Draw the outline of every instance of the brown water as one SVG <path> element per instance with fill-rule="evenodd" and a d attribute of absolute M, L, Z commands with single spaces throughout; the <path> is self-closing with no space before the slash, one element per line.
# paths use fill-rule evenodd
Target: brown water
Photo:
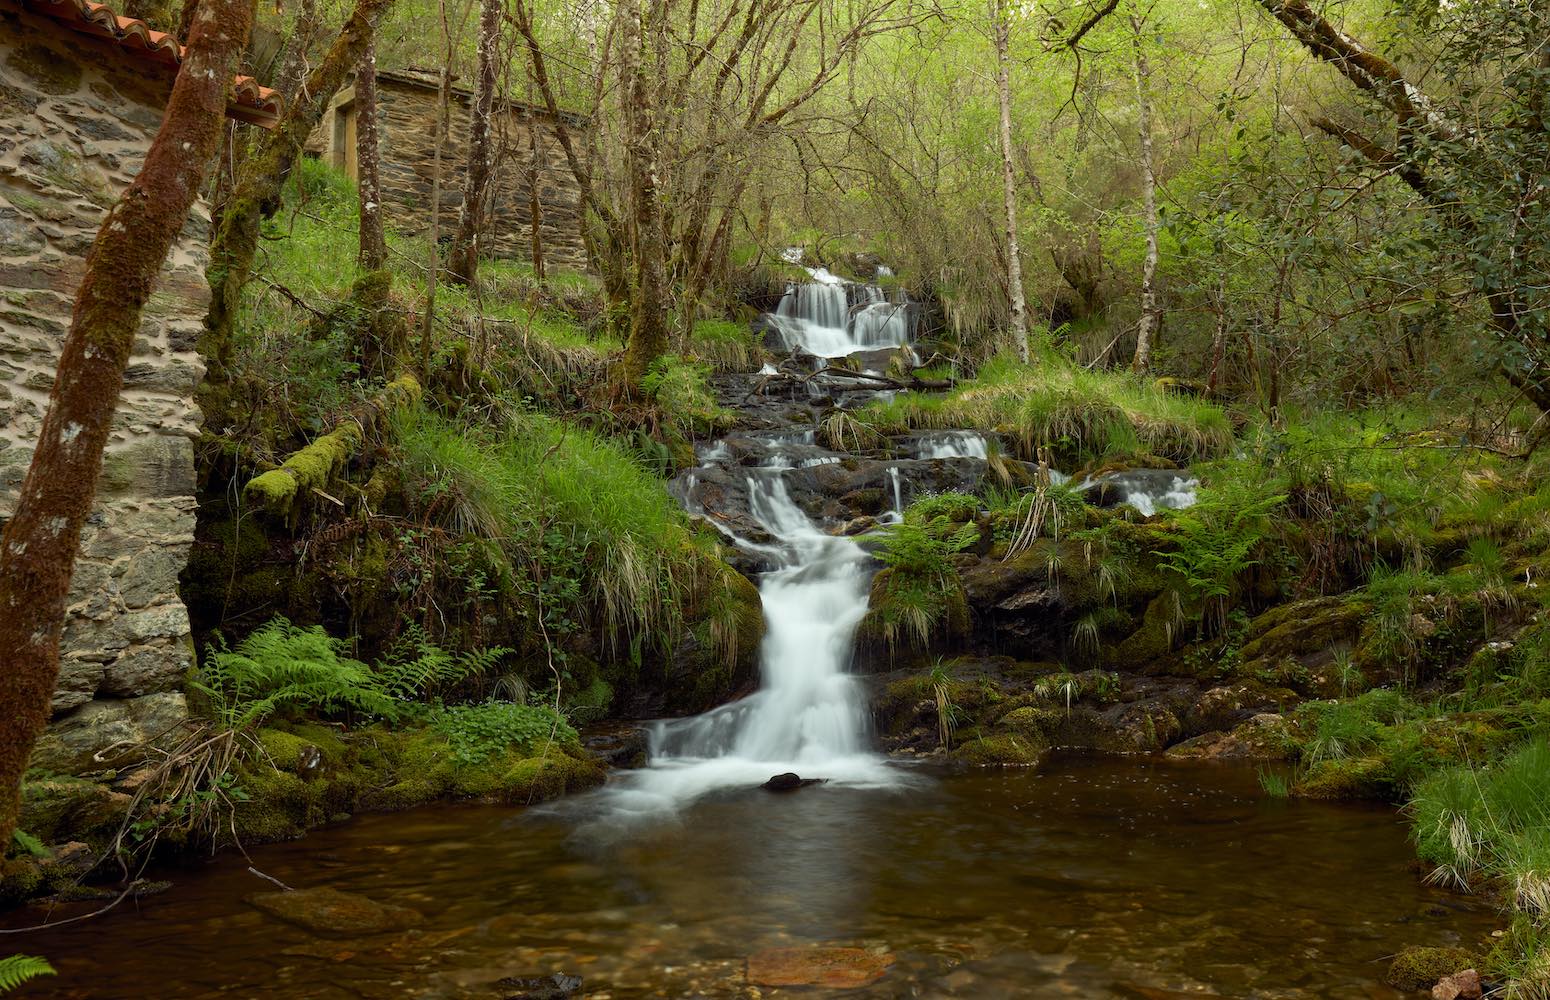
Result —
<path fill-rule="evenodd" d="M 851 997 L 1069 997 L 1150 1000 L 1169 997 L 1368 998 L 1400 996 L 1380 984 L 1386 958 L 1403 945 L 1474 941 L 1494 924 L 1491 916 L 1417 883 L 1400 819 L 1390 810 L 1264 799 L 1252 770 L 1146 759 L 1068 756 L 1029 770 L 924 775 L 905 792 L 818 787 L 783 796 L 750 790 L 699 802 L 678 822 L 609 837 L 606 823 L 582 825 L 574 801 L 553 815 L 531 810 L 453 806 L 364 818 L 293 843 L 254 850 L 256 866 L 296 887 L 327 885 L 420 910 L 427 918 L 417 930 L 355 940 L 320 937 L 257 912 L 243 898 L 270 889 L 233 856 L 175 874 L 175 889 L 79 925 L 21 939 L 21 948 L 54 960 L 61 977 L 27 995 L 92 998 L 279 997 L 290 998 L 489 997 L 492 980 L 559 971 L 583 975 L 588 997 L 824 996 L 817 990 L 752 990 L 742 977 L 744 956 L 766 947 L 820 943 L 888 950 L 898 961 L 877 985 L 843 993 Z"/>

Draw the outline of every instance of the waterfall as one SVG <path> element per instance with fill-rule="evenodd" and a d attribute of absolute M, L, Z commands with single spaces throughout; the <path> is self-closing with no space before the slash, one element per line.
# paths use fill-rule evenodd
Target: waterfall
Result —
<path fill-rule="evenodd" d="M 648 767 L 619 775 L 603 794 L 611 801 L 613 820 L 661 816 L 720 788 L 756 786 L 775 774 L 787 772 L 854 785 L 883 786 L 900 780 L 880 755 L 867 751 L 868 716 L 864 697 L 856 678 L 847 672 L 856 628 L 866 611 L 873 563 L 853 539 L 826 534 L 791 500 L 784 477 L 792 464 L 773 447 L 769 460 L 746 476 L 750 516 L 778 542 L 762 546 L 730 536 L 736 545 L 758 553 L 776 567 L 763 575 L 759 587 L 767 628 L 761 651 L 761 688 L 752 695 L 695 717 L 658 722 L 648 729 Z M 790 436 L 765 439 L 771 446 L 790 442 Z M 723 452 L 713 448 L 702 456 L 722 458 Z"/>
<path fill-rule="evenodd" d="M 915 307 L 901 292 L 893 299 L 878 285 L 848 282 L 821 268 L 807 268 L 813 281 L 791 284 L 770 320 L 788 349 L 801 348 L 812 354 L 824 357 L 839 357 L 861 351 L 893 348 L 908 345 L 914 334 Z"/>

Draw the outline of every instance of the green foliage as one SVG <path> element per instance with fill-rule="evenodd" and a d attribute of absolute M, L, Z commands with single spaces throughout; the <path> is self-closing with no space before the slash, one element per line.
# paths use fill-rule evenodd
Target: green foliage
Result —
<path fill-rule="evenodd" d="M 937 715 L 939 744 L 946 749 L 950 747 L 958 719 L 958 709 L 952 698 L 952 678 L 945 664 L 939 659 L 927 674 L 927 683 L 931 691 Z"/>
<path fill-rule="evenodd" d="M 485 540 L 500 563 L 500 578 L 512 592 L 504 612 L 524 617 L 553 640 L 591 621 L 599 623 L 617 651 L 642 640 L 664 647 L 678 630 L 686 597 L 723 581 L 706 570 L 708 554 L 689 532 L 685 515 L 655 476 L 642 466 L 630 449 L 592 432 L 524 409 L 514 412 L 499 436 L 457 424 L 421 410 L 403 416 L 395 426 L 403 456 L 400 467 L 418 509 L 437 513 L 449 529 Z"/>
<path fill-rule="evenodd" d="M 887 403 L 869 404 L 859 415 L 879 429 L 900 431 L 912 428 L 970 428 L 1008 435 L 1025 459 L 1034 460 L 1041 447 L 1072 458 L 1131 454 L 1142 451 L 1186 461 L 1223 454 L 1234 440 L 1224 411 L 1212 404 L 1163 391 L 1122 374 L 1085 369 L 1053 353 L 1025 366 L 1003 357 L 984 364 L 973 381 L 963 383 L 943 397 L 906 393 Z"/>
<path fill-rule="evenodd" d="M 26 853 L 34 857 L 47 857 L 50 853 L 44 843 L 36 836 L 24 830 L 18 828 L 13 831 L 13 840 L 16 846 Z"/>
<path fill-rule="evenodd" d="M 302 627 L 278 617 L 247 636 L 234 649 L 218 634 L 191 685 L 206 697 L 211 717 L 224 729 L 242 733 L 277 715 L 302 712 L 345 713 L 388 719 L 401 718 L 415 702 L 484 672 L 507 650 L 495 649 L 455 656 L 431 644 L 419 629 L 409 629 L 374 670 L 347 655 L 347 643 L 329 636 L 321 626 Z"/>
<path fill-rule="evenodd" d="M 727 425 L 731 414 L 719 404 L 707 381 L 710 373 L 710 366 L 685 359 L 681 355 L 668 354 L 653 360 L 641 381 L 642 391 L 658 405 L 665 421 L 687 436 L 703 436 Z"/>
<path fill-rule="evenodd" d="M 1550 784 L 1550 738 L 1540 735 L 1496 763 L 1473 768 L 1465 766 L 1441 770 L 1418 783 L 1409 807 L 1419 856 L 1434 867 L 1432 879 L 1466 888 L 1480 876 L 1500 881 L 1508 891 L 1516 909 L 1538 918 L 1550 917 L 1550 798 L 1544 791 Z"/>
<path fill-rule="evenodd" d="M 1289 798 L 1292 785 L 1291 777 L 1281 771 L 1262 767 L 1257 772 L 1258 780 L 1262 790 L 1270 797 L 1280 799 Z"/>
<path fill-rule="evenodd" d="M 498 752 L 514 749 L 524 757 L 540 752 L 549 743 L 574 744 L 579 740 L 574 729 L 550 707 L 496 701 L 481 704 L 456 706 L 438 710 L 429 719 L 430 726 L 446 737 L 456 759 L 463 764 L 481 764 Z"/>
<path fill-rule="evenodd" d="M 1040 537 L 1059 538 L 1062 526 L 1080 517 L 1085 507 L 1085 496 L 1079 485 L 1071 481 L 1059 482 L 1049 479 L 1037 483 L 1029 490 L 1020 495 L 1003 514 L 1001 519 L 1010 526 L 1010 539 L 1004 558 L 1011 559 L 1025 551 Z"/>
<path fill-rule="evenodd" d="M 49 963 L 42 958 L 18 954 L 0 958 L 0 992 L 9 992 L 17 989 L 26 983 L 38 977 L 56 975 L 55 971 Z"/>
<path fill-rule="evenodd" d="M 954 525 L 972 520 L 979 511 L 980 501 L 974 495 L 958 492 L 946 492 L 926 495 L 914 500 L 904 514 L 905 524 L 929 526 L 939 521 Z"/>
<path fill-rule="evenodd" d="M 1262 561 L 1264 548 L 1272 537 L 1272 515 L 1287 499 L 1283 494 L 1269 493 L 1262 486 L 1231 479 L 1222 485 L 1203 488 L 1195 505 L 1171 515 L 1175 548 L 1156 552 L 1163 568 L 1178 576 L 1188 593 L 1207 609 L 1206 624 L 1219 631 L 1226 627 L 1227 616 L 1242 574 Z"/>

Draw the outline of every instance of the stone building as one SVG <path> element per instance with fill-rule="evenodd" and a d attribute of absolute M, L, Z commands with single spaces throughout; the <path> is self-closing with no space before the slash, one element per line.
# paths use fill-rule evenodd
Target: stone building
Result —
<path fill-rule="evenodd" d="M 544 109 L 510 101 L 498 103 L 492 124 L 497 155 L 493 178 L 492 203 L 483 244 L 490 256 L 527 259 L 530 253 L 530 173 L 536 160 L 541 232 L 545 264 L 584 271 L 588 264 L 581 233 L 581 191 L 557 138 L 556 119 Z M 439 77 L 430 73 L 379 71 L 377 80 L 380 174 L 386 223 L 402 233 L 417 235 L 428 231 L 434 172 L 436 123 L 439 103 Z M 462 195 L 473 92 L 453 87 L 449 134 L 442 147 L 441 231 L 447 240 L 455 232 Z M 307 148 L 353 178 L 357 177 L 355 99 L 353 86 L 337 94 Z M 566 114 L 564 120 L 581 150 L 589 124 L 585 117 Z"/>
<path fill-rule="evenodd" d="M 173 38 L 86 0 L 0 0 L 0 524 L 13 508 L 39 432 L 86 253 L 108 209 L 138 172 L 160 123 L 183 50 Z M 209 292 L 203 275 L 210 214 L 202 204 L 192 212 L 146 309 L 115 419 L 94 511 L 87 522 L 73 580 L 53 723 L 36 750 L 34 766 L 73 774 L 112 766 L 113 747 L 159 734 L 186 717 L 183 686 L 193 660 L 189 616 L 179 596 L 179 578 L 192 542 L 195 518 L 193 443 L 202 418 L 191 397 L 204 368 L 193 347 Z M 272 125 L 281 109 L 275 93 L 239 78 L 229 116 L 255 124 Z"/>

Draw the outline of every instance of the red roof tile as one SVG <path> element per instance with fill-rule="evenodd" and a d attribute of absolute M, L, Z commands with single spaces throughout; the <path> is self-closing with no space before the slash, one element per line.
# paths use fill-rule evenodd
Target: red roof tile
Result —
<path fill-rule="evenodd" d="M 118 15 L 105 5 L 87 0 L 23 0 L 25 6 L 51 17 L 79 32 L 112 41 L 148 60 L 170 66 L 178 66 L 182 61 L 184 48 L 169 34 L 151 29 L 144 21 Z M 251 77 L 239 76 L 234 79 L 234 93 L 227 110 L 228 116 L 264 127 L 274 127 L 283 108 L 283 100 L 275 90 L 261 86 Z"/>

